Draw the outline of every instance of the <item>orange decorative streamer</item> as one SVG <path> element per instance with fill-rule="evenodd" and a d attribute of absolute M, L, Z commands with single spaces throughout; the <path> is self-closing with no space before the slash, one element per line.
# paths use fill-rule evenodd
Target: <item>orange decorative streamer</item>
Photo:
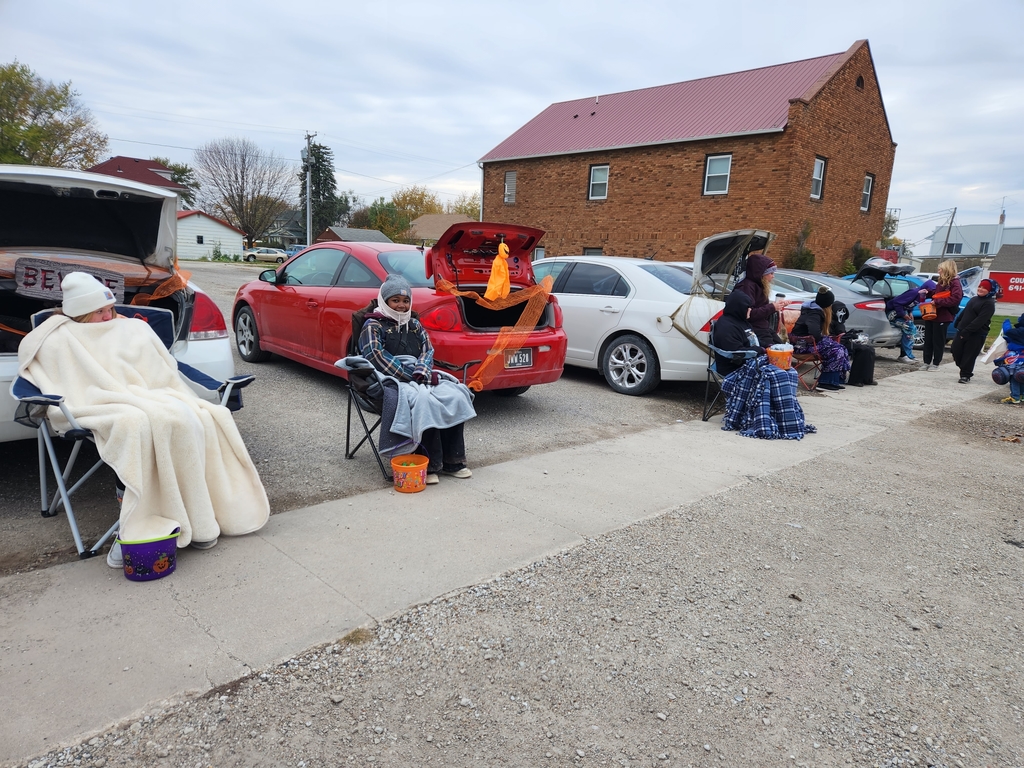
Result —
<path fill-rule="evenodd" d="M 175 257 L 172 276 L 157 285 L 152 294 L 136 293 L 130 304 L 140 306 L 146 306 L 156 300 L 163 298 L 185 288 L 192 273 L 180 269 L 177 258 Z"/>

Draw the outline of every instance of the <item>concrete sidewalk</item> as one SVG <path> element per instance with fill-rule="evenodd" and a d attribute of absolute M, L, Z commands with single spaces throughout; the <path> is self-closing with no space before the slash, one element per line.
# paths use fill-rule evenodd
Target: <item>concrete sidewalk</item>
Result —
<path fill-rule="evenodd" d="M 275 516 L 259 534 L 224 540 L 211 552 L 181 551 L 175 575 L 153 583 L 131 583 L 96 559 L 0 579 L 0 694 L 6 715 L 0 723 L 0 762 L 16 761 L 76 741 L 128 717 L 161 708 L 167 700 L 202 693 L 414 605 L 527 564 L 601 534 L 694 501 L 768 473 L 779 472 L 944 407 L 999 390 L 983 375 L 969 386 L 957 385 L 958 370 L 949 363 L 936 372 L 918 371 L 884 379 L 879 386 L 801 398 L 808 420 L 820 430 L 801 441 L 759 441 L 720 431 L 720 423 L 688 422 L 478 469 L 471 481 L 445 480 L 421 494 L 405 495 L 386 489 Z"/>

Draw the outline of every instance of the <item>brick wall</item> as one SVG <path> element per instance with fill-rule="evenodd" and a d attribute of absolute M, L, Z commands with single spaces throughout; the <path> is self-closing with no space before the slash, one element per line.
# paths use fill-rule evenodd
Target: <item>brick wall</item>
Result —
<path fill-rule="evenodd" d="M 657 260 L 692 260 L 696 242 L 709 235 L 729 229 L 763 228 L 779 235 L 769 254 L 778 260 L 792 247 L 805 219 L 812 222 L 812 234 L 808 246 L 817 254 L 816 269 L 836 269 L 856 240 L 873 249 L 881 234 L 894 156 L 867 45 L 861 47 L 809 104 L 792 103 L 786 130 L 780 133 L 484 164 L 484 220 L 532 225 L 547 231 L 542 243 L 547 255 L 579 254 L 586 248 L 602 248 L 606 255 L 645 257 L 653 254 Z M 702 195 L 707 154 L 732 153 L 732 165 L 728 195 Z M 590 166 L 609 164 L 608 198 L 600 201 L 587 200 Z M 816 154 L 828 160 L 822 200 L 810 200 L 811 177 Z M 860 212 L 860 197 L 865 173 L 875 173 L 875 187 L 870 212 Z M 517 172 L 516 203 L 503 203 L 504 175 L 509 169 Z M 863 89 L 855 87 L 858 75 L 864 78 Z"/>

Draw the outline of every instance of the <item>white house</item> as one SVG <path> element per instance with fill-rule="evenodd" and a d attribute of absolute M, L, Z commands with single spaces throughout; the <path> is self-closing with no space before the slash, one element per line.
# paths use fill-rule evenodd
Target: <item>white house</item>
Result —
<path fill-rule="evenodd" d="M 981 224 L 961 225 L 953 224 L 951 228 L 947 225 L 938 226 L 930 237 L 931 245 L 928 255 L 933 257 L 948 256 L 952 258 L 959 256 L 995 256 L 1004 244 L 1024 245 L 1024 227 L 1005 227 L 1005 213 L 1000 216 L 998 224 Z"/>
<path fill-rule="evenodd" d="M 198 260 L 204 258 L 213 258 L 215 248 L 225 256 L 231 257 L 243 254 L 244 232 L 220 219 L 199 211 L 178 211 L 177 216 L 177 255 L 180 260 Z"/>

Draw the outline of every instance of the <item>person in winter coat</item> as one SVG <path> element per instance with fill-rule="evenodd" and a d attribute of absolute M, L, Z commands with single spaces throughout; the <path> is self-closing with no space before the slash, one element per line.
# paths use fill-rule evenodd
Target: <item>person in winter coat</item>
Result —
<path fill-rule="evenodd" d="M 946 260 L 940 264 L 936 288 L 929 292 L 937 313 L 935 320 L 924 321 L 924 370 L 931 371 L 937 370 L 943 358 L 948 326 L 954 320 L 963 296 L 962 289 L 958 275 L 956 261 Z"/>
<path fill-rule="evenodd" d="M 910 289 L 890 299 L 886 303 L 885 310 L 890 323 L 901 330 L 901 351 L 897 361 L 916 361 L 913 351 L 913 343 L 917 330 L 912 313 L 914 308 L 927 297 L 929 291 L 936 287 L 936 283 L 929 279 L 919 287 Z"/>
<path fill-rule="evenodd" d="M 861 343 L 853 340 L 854 335 L 847 330 L 845 322 L 849 315 L 849 310 L 843 302 L 835 301 L 832 308 L 833 319 L 830 327 L 831 335 L 839 338 L 842 346 L 846 349 L 850 356 L 850 368 L 846 384 L 851 386 L 862 387 L 866 385 L 878 385 L 874 378 L 874 371 L 876 355 L 873 347 L 869 344 Z"/>
<path fill-rule="evenodd" d="M 961 314 L 957 327 L 957 332 L 952 344 L 952 356 L 960 371 L 959 383 L 968 384 L 973 376 L 976 358 L 981 351 L 991 326 L 991 320 L 995 311 L 995 298 L 994 287 L 991 280 L 983 279 L 978 286 L 976 295 L 969 300 Z"/>
<path fill-rule="evenodd" d="M 1006 342 L 1007 350 L 1000 358 L 995 361 L 997 367 L 992 374 L 993 380 L 999 384 L 1010 384 L 1010 396 L 1003 398 L 1000 402 L 1018 405 L 1024 403 L 1024 313 L 1018 319 L 1016 324 L 1011 326 L 1010 319 L 1003 320 L 1002 335 Z"/>
<path fill-rule="evenodd" d="M 415 384 L 430 387 L 438 385 L 438 374 L 433 371 L 433 346 L 424 328 L 412 312 L 412 288 L 406 278 L 391 273 L 379 290 L 376 310 L 366 316 L 358 341 L 359 352 L 380 372 L 399 381 L 400 385 Z M 466 452 L 464 436 L 464 421 L 441 429 L 428 429 L 423 434 L 420 445 L 429 460 L 426 484 L 436 484 L 440 473 L 459 478 L 469 478 L 473 474 L 466 464 Z"/>
<path fill-rule="evenodd" d="M 784 309 L 785 304 L 782 300 L 770 301 L 772 279 L 777 269 L 775 262 L 759 251 L 747 256 L 745 276 L 734 288 L 731 295 L 738 293 L 746 294 L 751 299 L 751 310 L 749 318 L 752 327 L 758 338 L 760 346 L 765 348 L 781 341 L 776 330 L 778 313 Z"/>
<path fill-rule="evenodd" d="M 751 298 L 745 293 L 733 291 L 726 300 L 722 316 L 715 322 L 712 343 L 718 349 L 730 352 L 752 350 L 760 354 L 765 351 L 760 345 L 748 319 L 751 312 Z M 725 376 L 740 368 L 749 358 L 723 356 L 715 352 L 716 368 L 720 375 Z"/>
<path fill-rule="evenodd" d="M 805 302 L 801 307 L 800 315 L 790 335 L 796 349 L 800 352 L 799 337 L 813 337 L 815 347 L 822 362 L 822 372 L 817 386 L 822 389 L 833 391 L 845 389 L 841 382 L 842 374 L 850 369 L 850 357 L 846 349 L 838 342 L 828 336 L 833 322 L 832 306 L 835 301 L 834 293 L 822 286 L 813 301 Z"/>

